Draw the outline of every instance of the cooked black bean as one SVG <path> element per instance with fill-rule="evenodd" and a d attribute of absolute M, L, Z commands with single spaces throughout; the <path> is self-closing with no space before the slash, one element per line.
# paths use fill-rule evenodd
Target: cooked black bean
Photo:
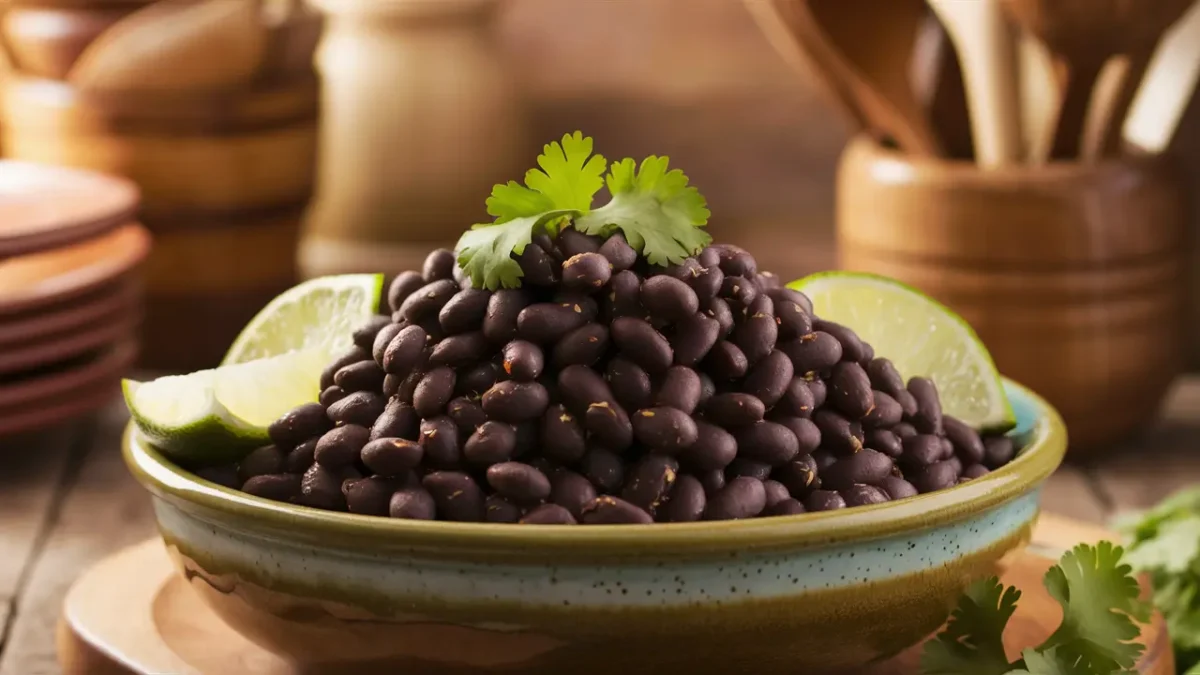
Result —
<path fill-rule="evenodd" d="M 899 460 L 906 465 L 913 466 L 923 466 L 932 464 L 941 460 L 943 453 L 941 441 L 939 437 L 927 434 L 918 434 L 902 440 L 904 451 Z"/>
<path fill-rule="evenodd" d="M 517 336 L 519 315 L 531 302 L 529 295 L 526 291 L 519 289 L 502 289 L 494 292 L 488 302 L 483 324 L 484 335 L 492 342 L 496 344 L 503 344 L 509 342 Z"/>
<path fill-rule="evenodd" d="M 562 281 L 564 286 L 578 291 L 591 293 L 597 291 L 608 282 L 612 274 L 612 268 L 607 258 L 597 252 L 575 254 L 562 263 Z"/>
<path fill-rule="evenodd" d="M 396 276 L 389 286 L 387 297 L 388 305 L 392 311 L 399 311 L 405 300 L 411 295 L 427 283 L 419 272 L 411 271 L 405 271 Z"/>
<path fill-rule="evenodd" d="M 363 323 L 352 332 L 352 341 L 355 345 L 364 350 L 371 350 L 376 337 L 381 330 L 387 326 L 392 324 L 390 316 L 386 315 L 374 315 Z"/>
<path fill-rule="evenodd" d="M 373 392 L 360 391 L 348 394 L 328 407 L 327 414 L 330 420 L 339 425 L 358 425 L 370 428 L 383 411 L 386 403 L 381 395 Z"/>
<path fill-rule="evenodd" d="M 607 447 L 616 451 L 623 451 L 632 445 L 633 439 L 633 427 L 629 417 L 622 407 L 615 403 L 601 401 L 590 405 L 584 416 L 584 427 L 590 434 Z"/>
<path fill-rule="evenodd" d="M 868 485 L 854 485 L 838 491 L 847 507 L 862 506 L 866 505 L 884 503 L 890 500 L 888 494 L 876 487 Z"/>
<path fill-rule="evenodd" d="M 578 473 L 563 469 L 550 474 L 551 491 L 549 501 L 565 508 L 576 518 L 580 517 L 584 506 L 597 496 L 596 489 L 590 480 Z"/>
<path fill-rule="evenodd" d="M 451 279 L 442 279 L 427 284 L 415 291 L 405 299 L 398 311 L 402 318 L 411 322 L 416 322 L 431 316 L 436 317 L 444 305 L 460 290 L 458 284 Z"/>
<path fill-rule="evenodd" d="M 489 466 L 510 460 L 514 454 L 516 443 L 516 431 L 510 424 L 496 421 L 488 421 L 476 428 L 464 444 L 462 454 L 467 461 L 478 466 Z"/>
<path fill-rule="evenodd" d="M 243 483 L 254 476 L 281 473 L 283 469 L 285 454 L 274 445 L 266 445 L 252 451 L 243 457 L 238 465 L 238 473 L 239 481 Z"/>
<path fill-rule="evenodd" d="M 862 344 L 862 360 L 859 361 L 860 365 L 865 365 L 875 358 L 875 352 L 873 346 L 864 341 Z"/>
<path fill-rule="evenodd" d="M 906 422 L 902 422 L 893 426 L 890 430 L 894 433 L 903 441 L 918 434 L 918 433 L 914 426 Z"/>
<path fill-rule="evenodd" d="M 296 500 L 300 504 L 311 507 L 339 511 L 344 511 L 346 507 L 345 498 L 341 491 L 344 475 L 342 471 L 328 468 L 316 462 L 303 475 L 300 485 L 300 493 Z"/>
<path fill-rule="evenodd" d="M 730 464 L 737 455 L 738 446 L 734 436 L 723 428 L 702 420 L 694 420 L 697 432 L 696 441 L 679 453 L 679 457 L 691 468 L 700 471 L 720 471 Z"/>
<path fill-rule="evenodd" d="M 384 378 L 381 388 L 383 395 L 388 398 L 395 397 L 405 379 L 395 375 L 389 374 L 384 376 Z"/>
<path fill-rule="evenodd" d="M 905 390 L 905 384 L 902 377 L 891 361 L 885 358 L 876 358 L 869 361 L 865 367 L 873 388 L 893 396 L 897 393 Z"/>
<path fill-rule="evenodd" d="M 905 473 L 905 478 L 922 494 L 953 486 L 958 480 L 958 468 L 952 463 L 948 461 L 941 461 L 914 469 Z"/>
<path fill-rule="evenodd" d="M 592 403 L 605 402 L 615 402 L 613 393 L 603 378 L 589 367 L 578 365 L 565 367 L 558 375 L 558 385 L 560 394 L 567 408 L 578 416 L 583 416 Z"/>
<path fill-rule="evenodd" d="M 388 515 L 393 518 L 397 518 L 421 520 L 433 520 L 437 516 L 435 501 L 429 492 L 421 487 L 410 487 L 396 492 L 390 497 Z"/>
<path fill-rule="evenodd" d="M 767 463 L 739 456 L 732 461 L 725 471 L 727 478 L 731 479 L 738 477 L 750 477 L 759 480 L 764 480 L 769 477 L 773 469 L 772 465 Z"/>
<path fill-rule="evenodd" d="M 504 372 L 515 380 L 524 381 L 536 380 L 542 374 L 544 366 L 544 356 L 540 347 L 526 340 L 515 340 L 506 344 L 502 352 L 503 361 L 502 365 Z"/>
<path fill-rule="evenodd" d="M 978 464 L 984 460 L 985 450 L 983 443 L 978 433 L 968 425 L 960 420 L 944 414 L 942 422 L 945 436 L 952 444 L 962 460 L 968 464 Z"/>
<path fill-rule="evenodd" d="M 790 342 L 780 343 L 779 348 L 791 359 L 797 375 L 805 375 L 811 373 L 819 373 L 827 371 L 842 359 L 842 346 L 832 335 L 818 330 Z"/>
<path fill-rule="evenodd" d="M 949 439 L 943 436 L 939 438 L 942 448 L 941 460 L 945 460 L 949 459 L 955 455 L 955 446 Z"/>
<path fill-rule="evenodd" d="M 517 504 L 530 505 L 539 503 L 550 497 L 551 485 L 546 475 L 530 465 L 519 462 L 505 462 L 491 465 L 486 472 L 488 484 L 502 496 Z"/>
<path fill-rule="evenodd" d="M 849 419 L 860 420 L 874 409 L 875 402 L 869 379 L 864 369 L 856 362 L 840 362 L 833 367 L 828 384 L 829 390 L 828 396 L 830 403 Z"/>
<path fill-rule="evenodd" d="M 963 467 L 963 463 L 958 457 L 951 454 L 949 458 L 940 462 L 951 466 L 956 476 L 961 474 Z"/>
<path fill-rule="evenodd" d="M 432 349 L 428 361 L 431 366 L 447 365 L 458 368 L 467 366 L 478 361 L 489 353 L 489 344 L 481 332 L 476 331 L 446 337 L 435 344 Z"/>
<path fill-rule="evenodd" d="M 685 282 L 667 275 L 659 275 L 648 279 L 642 284 L 640 292 L 641 304 L 650 314 L 663 317 L 670 321 L 681 321 L 697 313 L 699 309 L 699 302 L 696 292 Z"/>
<path fill-rule="evenodd" d="M 397 387 L 395 392 L 392 397 L 402 402 L 412 405 L 416 389 L 423 377 L 423 371 L 414 371 L 402 379 Z"/>
<path fill-rule="evenodd" d="M 674 352 L 674 359 L 677 364 L 690 367 L 696 366 L 710 351 L 717 342 L 722 331 L 718 321 L 702 313 L 696 313 L 675 324 L 669 343 Z"/>
<path fill-rule="evenodd" d="M 787 426 L 769 421 L 760 421 L 748 426 L 741 427 L 735 431 L 740 456 L 774 466 L 779 466 L 793 459 L 799 452 L 799 443 L 797 437 Z"/>
<path fill-rule="evenodd" d="M 875 484 L 891 474 L 894 465 L 892 459 L 880 452 L 869 448 L 865 448 L 859 452 L 840 459 L 821 473 L 822 482 L 828 489 L 845 490 L 856 484 Z"/>
<path fill-rule="evenodd" d="M 675 481 L 665 507 L 658 510 L 658 519 L 667 522 L 695 522 L 702 518 L 707 502 L 705 489 L 698 479 L 690 475 L 679 475 Z"/>
<path fill-rule="evenodd" d="M 620 494 L 621 498 L 653 514 L 660 505 L 666 501 L 678 476 L 679 466 L 675 459 L 661 455 L 651 454 L 641 460 L 628 472 L 624 486 Z"/>
<path fill-rule="evenodd" d="M 645 313 L 640 301 L 640 289 L 641 281 L 637 274 L 630 270 L 626 270 L 616 274 L 610 279 L 606 301 L 610 319 L 622 317 L 644 317 Z"/>
<path fill-rule="evenodd" d="M 419 466 L 424 455 L 424 449 L 417 443 L 409 439 L 397 438 L 380 438 L 369 442 L 361 450 L 360 456 L 363 464 L 374 473 L 385 476 L 399 476 Z"/>
<path fill-rule="evenodd" d="M 492 494 L 485 499 L 484 507 L 485 509 L 485 521 L 493 523 L 518 523 L 522 516 L 522 509 L 508 500 L 498 494 Z"/>
<path fill-rule="evenodd" d="M 777 481 L 768 479 L 763 481 L 763 485 L 766 496 L 766 506 L 768 509 L 779 502 L 791 498 L 789 490 L 781 483 Z"/>
<path fill-rule="evenodd" d="M 461 333 L 481 330 L 483 325 L 492 293 L 488 290 L 471 288 L 459 292 L 444 305 L 439 312 L 438 319 L 440 325 L 447 335 L 455 335 Z"/>
<path fill-rule="evenodd" d="M 890 427 L 900 422 L 903 416 L 903 412 L 900 406 L 892 396 L 876 389 L 873 393 L 874 407 L 862 420 L 864 427 L 871 428 Z"/>
<path fill-rule="evenodd" d="M 598 362 L 607 352 L 609 345 L 609 332 L 606 326 L 596 323 L 588 323 L 568 333 L 560 339 L 553 349 L 552 360 L 555 367 L 560 370 L 570 365 L 582 365 L 591 366 Z"/>
<path fill-rule="evenodd" d="M 389 323 L 380 329 L 374 337 L 370 350 L 372 359 L 378 364 L 382 366 L 384 354 L 387 347 L 395 337 L 408 324 L 403 324 L 391 323 L 389 318 Z"/>
<path fill-rule="evenodd" d="M 853 330 L 841 324 L 817 318 L 814 322 L 814 329 L 828 334 L 835 338 L 841 346 L 841 356 L 842 360 L 864 363 L 870 360 L 866 358 L 867 352 L 862 341 Z"/>
<path fill-rule="evenodd" d="M 784 516 L 797 515 L 807 512 L 803 504 L 795 499 L 789 497 L 774 504 L 765 509 L 763 515 L 768 516 Z"/>
<path fill-rule="evenodd" d="M 907 390 L 917 402 L 917 412 L 910 416 L 910 421 L 917 430 L 923 433 L 941 434 L 943 430 L 943 416 L 937 389 L 933 381 L 926 378 L 914 377 L 909 380 Z"/>
<path fill-rule="evenodd" d="M 808 383 L 808 386 L 813 397 L 813 405 L 815 410 L 821 407 L 825 404 L 827 397 L 827 385 L 823 380 L 816 378 L 809 380 L 805 378 Z"/>
<path fill-rule="evenodd" d="M 743 386 L 746 392 L 756 396 L 768 407 L 777 406 L 793 386 L 793 367 L 789 358 L 780 351 L 774 350 L 750 369 Z M 802 394 L 791 394 L 791 400 L 783 405 L 785 413 L 795 409 L 795 414 L 811 413 L 811 395 L 802 379 L 794 388 L 802 389 Z M 805 401 L 796 397 L 807 397 L 809 401 L 808 410 L 802 410 Z"/>
<path fill-rule="evenodd" d="M 397 399 L 390 399 L 382 412 L 371 427 L 370 440 L 381 438 L 403 438 L 411 440 L 416 440 L 417 436 L 420 418 L 416 411 L 411 405 Z"/>
<path fill-rule="evenodd" d="M 701 391 L 697 407 L 702 408 L 707 401 L 716 393 L 716 386 L 713 380 L 707 373 L 702 372 L 698 372 L 701 384 Z"/>
<path fill-rule="evenodd" d="M 413 396 L 413 405 L 419 415 L 423 418 L 428 418 L 438 415 L 442 412 L 453 397 L 456 380 L 455 371 L 448 366 L 442 366 L 433 369 L 423 375 L 416 387 Z"/>
<path fill-rule="evenodd" d="M 381 389 L 385 375 L 384 371 L 380 367 L 373 359 L 369 359 L 348 365 L 338 370 L 334 377 L 334 383 L 346 392 L 371 391 L 377 391 Z"/>
<path fill-rule="evenodd" d="M 902 454 L 903 448 L 900 438 L 894 433 L 887 429 L 872 429 L 867 431 L 864 442 L 865 446 L 876 450 L 894 459 L 898 457 Z"/>
<path fill-rule="evenodd" d="M 385 349 L 383 354 L 382 365 L 385 372 L 402 376 L 406 376 L 423 361 L 423 353 L 428 343 L 428 335 L 424 329 L 416 325 L 410 325 L 399 331 Z"/>
<path fill-rule="evenodd" d="M 457 425 L 448 417 L 442 416 L 424 420 L 420 423 L 419 443 L 424 452 L 424 456 L 432 466 L 449 469 L 459 467 L 462 458 Z"/>
<path fill-rule="evenodd" d="M 474 479 L 466 473 L 450 471 L 436 471 L 425 476 L 422 480 L 422 485 L 433 498 L 438 514 L 447 520 L 465 522 L 478 522 L 483 520 L 485 515 L 484 494 Z"/>
<path fill-rule="evenodd" d="M 774 350 L 777 340 L 778 326 L 770 313 L 759 311 L 759 307 L 752 307 L 747 317 L 734 331 L 734 341 L 741 350 L 750 364 L 756 364 Z"/>
<path fill-rule="evenodd" d="M 744 276 L 751 279 L 757 272 L 757 267 L 754 257 L 742 248 L 732 245 L 721 245 L 714 247 L 718 251 L 720 268 L 727 274 Z"/>
<path fill-rule="evenodd" d="M 584 507 L 580 521 L 587 524 L 648 524 L 653 522 L 650 514 L 635 505 L 616 497 L 606 495 L 598 497 L 590 502 Z"/>
<path fill-rule="evenodd" d="M 787 428 L 797 438 L 798 454 L 807 454 L 817 449 L 821 444 L 822 438 L 820 428 L 809 418 L 786 416 L 773 414 L 771 420 Z"/>
<path fill-rule="evenodd" d="M 733 427 L 750 425 L 762 420 L 765 414 L 765 407 L 762 401 L 750 394 L 735 392 L 715 394 L 707 402 L 704 409 L 704 416 L 710 421 L 723 427 Z"/>
<path fill-rule="evenodd" d="M 706 496 L 710 497 L 722 489 L 726 483 L 726 477 L 723 469 L 712 470 L 704 471 L 694 474 L 704 488 Z"/>
<path fill-rule="evenodd" d="M 556 342 L 569 332 L 583 325 L 587 320 L 580 305 L 564 304 L 548 302 L 532 304 L 520 311 L 517 321 L 517 335 L 522 339 L 538 344 L 551 344 Z"/>
<path fill-rule="evenodd" d="M 918 491 L 912 484 L 902 478 L 894 476 L 889 476 L 882 479 L 876 483 L 876 487 L 882 490 L 893 500 L 898 500 L 917 495 Z"/>
<path fill-rule="evenodd" d="M 624 356 L 652 374 L 665 372 L 671 365 L 674 358 L 674 353 L 667 339 L 646 321 L 631 317 L 620 317 L 613 321 L 610 328 L 611 337 L 614 343 L 621 351 Z"/>
<path fill-rule="evenodd" d="M 749 361 L 746 356 L 738 346 L 732 342 L 720 339 L 712 348 L 704 359 L 702 365 L 711 375 L 719 381 L 729 381 L 739 379 L 745 376 L 749 369 Z"/>
<path fill-rule="evenodd" d="M 827 511 L 845 508 L 847 504 L 839 493 L 827 490 L 815 490 L 808 495 L 804 501 L 804 505 L 807 511 L 812 512 Z"/>
<path fill-rule="evenodd" d="M 967 480 L 978 478 L 987 474 L 991 471 L 987 467 L 982 464 L 975 464 L 966 467 L 961 471 L 960 480 L 966 479 Z"/>
<path fill-rule="evenodd" d="M 772 411 L 774 415 L 794 417 L 811 417 L 815 408 L 812 390 L 807 381 L 801 377 L 792 377 L 786 385 L 783 394 L 775 404 Z"/>
<path fill-rule="evenodd" d="M 459 397 L 451 400 L 447 406 L 447 414 L 455 423 L 464 436 L 473 433 L 477 427 L 487 421 L 487 417 L 479 403 L 467 397 Z"/>
<path fill-rule="evenodd" d="M 341 354 L 322 371 L 319 380 L 319 385 L 321 389 L 325 389 L 334 385 L 334 376 L 338 370 L 347 365 L 371 358 L 371 354 L 366 350 L 356 345 L 354 345 Z"/>
<path fill-rule="evenodd" d="M 618 232 L 608 237 L 598 250 L 599 254 L 606 258 L 614 273 L 618 273 L 628 269 L 637 262 L 638 254 L 628 243 L 623 234 Z"/>
<path fill-rule="evenodd" d="M 778 328 L 778 339 L 782 341 L 792 341 L 812 332 L 812 320 L 808 313 L 799 305 L 789 300 L 775 300 L 774 305 L 774 314 Z"/>
<path fill-rule="evenodd" d="M 242 484 L 240 490 L 254 496 L 281 502 L 292 502 L 297 500 L 301 494 L 302 476 L 290 473 L 278 473 L 274 474 L 262 474 L 251 477 Z"/>
<path fill-rule="evenodd" d="M 762 513 L 766 506 L 766 492 L 761 480 L 745 476 L 740 476 L 730 480 L 723 489 L 708 499 L 704 514 L 705 520 L 720 520 L 752 518 Z"/>
<path fill-rule="evenodd" d="M 586 450 L 584 431 L 576 417 L 560 404 L 555 404 L 548 407 L 542 418 L 540 429 L 540 447 L 543 455 L 553 460 L 565 463 L 572 463 L 579 460 Z"/>
<path fill-rule="evenodd" d="M 984 456 L 984 465 L 993 470 L 1002 466 L 1012 460 L 1015 454 L 1015 447 L 1011 438 L 1004 436 L 990 436 L 983 440 L 985 449 Z"/>
<path fill-rule="evenodd" d="M 457 393 L 464 396 L 476 398 L 480 397 L 500 380 L 503 373 L 500 366 L 491 362 L 483 362 L 471 368 L 457 378 Z"/>
<path fill-rule="evenodd" d="M 654 397 L 654 404 L 658 406 L 668 406 L 689 415 L 694 412 L 699 402 L 702 391 L 702 385 L 699 375 L 693 369 L 682 366 L 673 366 L 666 373 Z"/>
<path fill-rule="evenodd" d="M 694 444 L 698 437 L 698 429 L 696 424 L 688 414 L 679 409 L 667 406 L 638 410 L 633 416 L 632 421 L 633 432 L 638 441 L 650 449 L 667 454 L 676 454 Z"/>
<path fill-rule="evenodd" d="M 720 292 L 725 276 L 721 269 L 716 266 L 701 266 L 696 272 L 683 280 L 692 288 L 701 302 L 713 298 Z"/>
<path fill-rule="evenodd" d="M 800 292 L 786 287 L 768 288 L 763 292 L 774 301 L 778 302 L 786 300 L 797 304 L 811 316 L 813 312 L 811 300 L 807 296 Z"/>
<path fill-rule="evenodd" d="M 553 258 L 539 245 L 535 243 L 529 243 L 517 257 L 517 262 L 522 271 L 522 285 L 541 286 L 552 286 L 558 283 L 560 276 L 560 263 Z"/>
<path fill-rule="evenodd" d="M 455 253 L 446 249 L 435 249 L 426 256 L 422 269 L 422 277 L 427 283 L 443 279 L 451 279 L 456 265 Z"/>
<path fill-rule="evenodd" d="M 302 474 L 312 465 L 315 460 L 315 449 L 319 438 L 314 438 L 299 444 L 288 453 L 285 458 L 283 468 L 287 473 Z"/>
<path fill-rule="evenodd" d="M 579 465 L 580 472 L 586 477 L 600 490 L 604 492 L 614 492 L 618 490 L 624 481 L 624 463 L 618 454 L 599 446 L 589 447 Z"/>
<path fill-rule="evenodd" d="M 332 423 L 328 417 L 324 406 L 319 403 L 308 403 L 297 407 L 286 413 L 268 426 L 268 435 L 273 443 L 282 450 L 288 450 L 305 441 L 320 435 L 332 427 Z"/>
<path fill-rule="evenodd" d="M 840 456 L 824 448 L 821 448 L 810 454 L 818 468 L 818 473 L 826 469 L 837 461 Z"/>
<path fill-rule="evenodd" d="M 753 282 L 743 277 L 726 273 L 719 295 L 731 305 L 731 309 L 747 309 L 758 296 L 758 291 Z"/>
<path fill-rule="evenodd" d="M 772 479 L 785 486 L 793 498 L 803 499 L 814 490 L 820 488 L 822 484 L 818 474 L 818 467 L 816 461 L 810 455 L 802 455 L 782 466 L 775 469 L 771 475 Z"/>
<path fill-rule="evenodd" d="M 496 384 L 482 396 L 482 408 L 489 418 L 515 424 L 536 419 L 542 416 L 549 402 L 549 396 L 544 386 L 537 382 L 504 381 Z"/>
<path fill-rule="evenodd" d="M 718 247 L 714 246 L 709 246 L 702 250 L 696 257 L 697 261 L 704 267 L 720 266 L 720 251 Z"/>
<path fill-rule="evenodd" d="M 598 251 L 602 240 L 595 236 L 582 233 L 568 226 L 560 232 L 556 240 L 556 244 L 565 259 L 581 253 Z"/>
<path fill-rule="evenodd" d="M 704 314 L 712 318 L 717 322 L 719 329 L 718 333 L 719 337 L 724 337 L 729 335 L 734 328 L 735 322 L 732 310 L 728 302 L 719 297 L 706 300 L 706 304 Z"/>
<path fill-rule="evenodd" d="M 815 412 L 812 419 L 821 433 L 822 446 L 836 453 L 844 455 L 858 452 L 863 446 L 864 435 L 860 423 L 852 422 L 842 415 L 827 409 L 820 409 Z"/>
<path fill-rule="evenodd" d="M 539 425 L 537 421 L 530 421 L 514 425 L 516 436 L 516 440 L 514 448 L 513 457 L 519 459 L 523 458 L 530 454 L 537 447 L 539 436 Z"/>
<path fill-rule="evenodd" d="M 532 509 L 519 520 L 520 524 L 533 525 L 574 525 L 579 523 L 575 517 L 566 509 L 556 504 L 542 504 Z"/>
<path fill-rule="evenodd" d="M 341 488 L 349 512 L 364 515 L 384 516 L 388 514 L 390 498 L 396 490 L 396 484 L 392 479 L 376 476 L 344 481 Z"/>

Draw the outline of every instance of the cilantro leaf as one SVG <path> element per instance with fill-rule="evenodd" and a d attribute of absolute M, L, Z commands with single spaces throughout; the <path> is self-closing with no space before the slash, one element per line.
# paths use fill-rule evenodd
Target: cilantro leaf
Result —
<path fill-rule="evenodd" d="M 604 236 L 619 228 L 623 232 L 628 243 L 655 265 L 675 264 L 698 252 L 713 240 L 703 228 L 711 214 L 703 197 L 695 187 L 688 186 L 688 177 L 677 169 L 668 171 L 669 157 L 649 156 L 637 167 L 633 159 L 627 158 L 612 165 L 606 180 L 612 199 L 608 204 L 576 219 L 575 228 L 585 233 Z"/>
<path fill-rule="evenodd" d="M 1140 588 L 1130 566 L 1121 562 L 1123 548 L 1103 540 L 1096 546 L 1079 545 L 1064 555 L 1058 564 L 1046 573 L 1044 583 L 1051 596 L 1063 607 L 1063 622 L 1040 649 L 1057 648 L 1058 659 L 1080 664 L 1089 673 L 1110 673 L 1114 671 L 1131 669 L 1143 650 L 1142 645 L 1130 642 L 1141 633 L 1134 620 L 1144 621 L 1148 619 L 1148 609 L 1138 600 Z"/>
<path fill-rule="evenodd" d="M 1182 573 L 1187 571 L 1195 560 L 1200 556 L 1200 515 L 1189 514 L 1181 518 L 1165 521 L 1158 525 L 1155 536 L 1130 546 L 1126 559 L 1134 568 L 1145 570 L 1162 570 L 1169 573 Z"/>
<path fill-rule="evenodd" d="M 1002 638 L 1004 628 L 1014 612 L 1021 593 L 1015 587 L 1003 587 L 995 576 L 972 584 L 959 601 L 942 633 L 926 644 L 921 660 L 922 671 L 928 675 L 961 675 L 966 672 L 981 675 L 1006 675 L 1012 668 L 1005 654 Z"/>
<path fill-rule="evenodd" d="M 543 227 L 548 223 L 577 213 L 573 211 L 550 211 L 533 216 L 517 218 L 496 224 L 475 225 L 461 236 L 456 246 L 459 264 L 471 279 L 475 287 L 493 290 L 500 288 L 518 288 L 523 273 L 517 261 L 510 257 L 511 252 L 520 255 L 531 240 L 536 227 Z"/>
<path fill-rule="evenodd" d="M 1056 648 L 1050 648 L 1044 652 L 1040 652 L 1034 649 L 1025 649 L 1022 653 L 1024 667 L 1012 670 L 1005 675 L 1092 675 L 1089 671 L 1080 669 L 1077 663 L 1070 663 L 1063 660 Z"/>

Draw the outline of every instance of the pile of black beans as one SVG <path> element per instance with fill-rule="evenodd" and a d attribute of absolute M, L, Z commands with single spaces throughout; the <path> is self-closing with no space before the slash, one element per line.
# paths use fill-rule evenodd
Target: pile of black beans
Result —
<path fill-rule="evenodd" d="M 391 315 L 378 317 L 354 332 L 354 347 L 331 364 L 322 376 L 320 401 L 289 412 L 269 428 L 273 444 L 250 453 L 237 466 L 207 471 L 207 476 L 261 497 L 332 510 L 399 518 L 537 524 L 611 524 L 736 519 L 830 510 L 902 499 L 976 478 L 1012 460 L 1014 444 L 1004 436 L 982 438 L 966 424 L 942 413 L 935 384 L 920 377 L 908 381 L 847 327 L 814 317 L 809 299 L 758 268 L 752 255 L 735 246 L 713 245 L 676 266 L 652 267 L 617 233 L 605 241 L 567 228 L 554 239 L 539 234 L 517 259 L 524 273 L 522 288 L 491 291 L 470 287 L 448 250 L 430 253 L 421 272 L 403 272 L 388 287 Z"/>

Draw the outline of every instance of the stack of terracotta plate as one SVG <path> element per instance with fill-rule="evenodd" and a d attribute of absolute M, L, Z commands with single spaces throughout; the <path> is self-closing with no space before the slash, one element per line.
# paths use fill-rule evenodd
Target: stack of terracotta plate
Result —
<path fill-rule="evenodd" d="M 26 163 L 0 161 L 0 449 L 5 436 L 67 422 L 106 404 L 119 395 L 119 378 L 137 355 L 137 333 L 141 316 L 141 291 L 138 270 L 150 247 L 149 233 L 134 220 L 140 197 L 136 187 L 128 181 L 94 173 Z"/>

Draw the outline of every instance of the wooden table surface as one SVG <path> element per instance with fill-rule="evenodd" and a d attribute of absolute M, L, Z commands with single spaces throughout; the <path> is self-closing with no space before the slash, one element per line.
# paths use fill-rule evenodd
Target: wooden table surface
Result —
<path fill-rule="evenodd" d="M 149 498 L 127 473 L 119 453 L 120 434 L 127 418 L 122 401 L 115 397 L 112 405 L 94 418 L 52 432 L 0 441 L 3 462 L 0 466 L 0 675 L 48 675 L 60 673 L 55 656 L 54 630 L 63 596 L 75 577 L 104 555 L 154 534 Z M 1130 442 L 1099 459 L 1065 465 L 1051 478 L 1043 504 L 1048 511 L 1102 524 L 1119 511 L 1149 506 L 1172 490 L 1200 479 L 1200 376 L 1181 380 L 1167 404 L 1161 422 L 1143 438 Z"/>

